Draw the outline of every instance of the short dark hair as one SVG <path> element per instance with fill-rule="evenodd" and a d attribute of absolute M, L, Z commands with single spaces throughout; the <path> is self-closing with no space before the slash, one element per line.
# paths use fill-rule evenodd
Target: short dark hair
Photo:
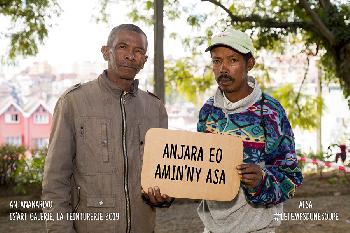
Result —
<path fill-rule="evenodd" d="M 249 59 L 253 57 L 252 53 L 250 52 L 249 52 L 245 54 L 229 46 L 221 44 L 220 44 L 213 46 L 210 50 L 211 53 L 211 50 L 217 47 L 225 47 L 231 49 L 237 53 L 238 53 L 244 57 L 245 64 L 246 63 L 247 63 Z"/>
<path fill-rule="evenodd" d="M 120 24 L 112 29 L 108 37 L 107 44 L 108 47 L 111 47 L 115 38 L 117 33 L 121 31 L 131 31 L 136 32 L 145 36 L 146 40 L 146 47 L 148 46 L 147 37 L 143 30 L 138 27 L 137 25 L 131 24 Z"/>
<path fill-rule="evenodd" d="M 251 52 L 249 52 L 245 54 L 242 54 L 244 57 L 245 62 L 247 63 L 249 59 L 253 57 Z"/>

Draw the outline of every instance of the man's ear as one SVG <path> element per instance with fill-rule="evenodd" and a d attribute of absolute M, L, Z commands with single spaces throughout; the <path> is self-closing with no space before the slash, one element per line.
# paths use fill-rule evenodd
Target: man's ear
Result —
<path fill-rule="evenodd" d="M 144 65 L 147 61 L 148 60 L 148 56 L 146 55 L 145 55 L 142 62 L 143 62 L 141 69 L 143 69 Z"/>
<path fill-rule="evenodd" d="M 108 46 L 102 46 L 101 48 L 101 52 L 105 61 L 109 61 L 109 50 Z"/>
<path fill-rule="evenodd" d="M 254 67 L 255 63 L 255 59 L 256 58 L 253 57 L 249 58 L 249 59 L 247 63 L 247 70 L 249 71 Z"/>

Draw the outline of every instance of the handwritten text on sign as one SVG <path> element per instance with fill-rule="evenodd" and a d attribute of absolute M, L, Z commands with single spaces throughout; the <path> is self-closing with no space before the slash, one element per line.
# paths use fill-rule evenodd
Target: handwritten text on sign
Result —
<path fill-rule="evenodd" d="M 201 199 L 225 201 L 232 200 L 237 193 L 240 185 L 240 180 L 235 166 L 242 163 L 243 144 L 241 139 L 233 136 L 212 134 L 197 133 L 182 131 L 178 131 L 163 129 L 150 129 L 146 135 L 141 178 L 141 183 L 144 188 L 159 186 L 161 192 L 170 196 L 182 198 Z"/>

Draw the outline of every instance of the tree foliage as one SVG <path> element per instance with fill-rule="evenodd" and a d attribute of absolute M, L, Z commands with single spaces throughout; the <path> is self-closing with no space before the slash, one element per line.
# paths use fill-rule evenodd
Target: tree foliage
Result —
<path fill-rule="evenodd" d="M 2 21 L 9 22 L 9 27 L 5 29 L 5 24 L 3 24 L 0 33 L 0 39 L 2 43 L 6 39 L 10 41 L 9 50 L 1 54 L 2 63 L 6 60 L 13 60 L 19 56 L 32 56 L 38 53 L 38 45 L 42 43 L 48 34 L 48 28 L 52 26 L 50 23 L 50 19 L 55 16 L 59 16 L 61 9 L 55 0 L 0 0 L 0 16 Z"/>
<path fill-rule="evenodd" d="M 48 151 L 47 147 L 40 149 L 33 149 L 31 152 L 32 156 L 29 158 L 23 158 L 25 157 L 19 158 L 16 162 L 16 168 L 11 175 L 15 184 L 16 184 L 15 191 L 16 193 L 25 194 L 28 192 L 27 187 L 32 186 L 41 187 L 44 171 L 44 167 L 46 156 Z"/>
<path fill-rule="evenodd" d="M 28 192 L 28 188 L 36 186 L 37 187 L 41 187 L 41 183 L 43 178 L 44 166 L 45 160 L 47 153 L 47 147 L 40 149 L 34 149 L 30 151 L 31 157 L 26 157 L 25 153 L 29 153 L 28 149 L 23 146 L 11 145 L 6 144 L 4 145 L 0 145 L 0 186 L 14 186 L 16 193 L 24 194 Z"/>
<path fill-rule="evenodd" d="M 288 118 L 293 128 L 294 127 L 298 126 L 303 129 L 313 129 L 318 127 L 318 121 L 323 109 L 323 100 L 319 97 L 314 98 L 303 93 L 299 93 L 295 91 L 293 85 L 287 84 L 275 89 L 270 93 L 274 98 L 278 99 L 283 107 L 288 110 Z M 298 98 L 300 99 L 299 104 L 295 104 L 295 100 Z M 308 114 L 302 114 L 302 112 L 306 113 Z"/>
<path fill-rule="evenodd" d="M 166 0 L 164 4 L 164 15 L 169 22 L 185 17 L 187 23 L 192 29 L 192 34 L 184 36 L 180 28 L 169 28 L 164 24 L 170 38 L 182 39 L 183 46 L 191 52 L 192 56 L 198 56 L 203 53 L 203 48 L 210 40 L 213 34 L 232 26 L 238 29 L 248 32 L 254 40 L 254 44 L 258 51 L 262 49 L 275 51 L 282 54 L 286 52 L 286 48 L 292 44 L 303 44 L 302 52 L 308 57 L 317 55 L 321 57 L 321 67 L 324 72 L 324 77 L 328 82 L 339 82 L 347 99 L 350 95 L 350 3 L 343 0 L 296 0 L 238 0 L 234 1 L 224 0 L 197 0 L 185 5 L 183 0 Z M 304 128 L 312 128 L 316 126 L 314 120 L 322 101 L 317 97 L 300 94 L 296 94 L 290 86 L 284 86 L 272 93 L 283 101 L 294 126 L 298 125 Z M 147 0 L 138 1 L 130 0 L 130 10 L 129 17 L 134 21 L 141 21 L 151 26 L 153 22 L 153 1 Z M 185 74 L 178 69 L 181 63 L 186 64 L 186 59 L 180 59 L 176 62 L 168 63 L 166 69 L 170 69 L 173 74 L 171 80 L 175 80 L 175 71 L 179 71 L 177 86 L 181 83 L 181 75 Z M 198 5 L 207 5 L 204 12 L 197 11 Z M 100 0 L 107 6 L 110 0 Z M 264 70 L 264 64 L 258 64 L 258 66 Z M 296 106 L 298 111 L 294 111 Z M 264 82 L 263 86 L 267 86 Z"/>
<path fill-rule="evenodd" d="M 169 61 L 169 60 L 165 62 L 165 67 L 166 87 L 166 93 L 168 97 L 172 90 L 177 90 L 181 94 L 188 100 L 198 105 L 203 102 L 201 97 L 204 92 L 213 84 L 214 78 L 211 72 L 207 72 L 201 71 L 199 66 L 195 64 L 193 57 L 186 57 L 181 59 Z"/>
<path fill-rule="evenodd" d="M 346 99 L 350 96 L 350 3 L 345 1 L 315 0 L 311 1 L 303 0 L 296 1 L 292 0 L 266 0 L 243 1 L 241 6 L 235 2 L 230 4 L 229 1 L 205 0 L 200 0 L 203 2 L 209 2 L 215 5 L 219 9 L 226 13 L 225 22 L 235 26 L 244 30 L 250 29 L 255 36 L 256 40 L 256 45 L 258 49 L 262 47 L 272 49 L 284 44 L 289 35 L 301 35 L 307 51 L 310 53 L 316 54 L 321 50 L 325 51 L 321 60 L 328 79 L 334 79 L 338 80 L 343 89 Z M 252 7 L 245 7 L 248 2 L 253 2 Z M 283 50 L 284 46 L 279 48 Z"/>

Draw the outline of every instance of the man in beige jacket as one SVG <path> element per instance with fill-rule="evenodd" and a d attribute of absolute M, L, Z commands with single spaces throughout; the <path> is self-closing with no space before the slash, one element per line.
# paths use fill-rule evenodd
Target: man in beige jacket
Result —
<path fill-rule="evenodd" d="M 108 68 L 96 79 L 85 84 L 78 84 L 69 89 L 61 96 L 56 105 L 55 109 L 48 154 L 46 159 L 43 182 L 43 199 L 53 201 L 53 208 L 43 210 L 52 214 L 55 221 L 46 221 L 47 231 L 64 233 L 83 232 L 101 233 L 116 232 L 126 232 L 145 233 L 154 231 L 155 219 L 155 206 L 161 207 L 170 205 L 172 199 L 165 195 L 161 195 L 159 188 L 148 188 L 146 194 L 141 187 L 141 170 L 145 133 L 150 128 L 167 128 L 167 114 L 164 106 L 158 98 L 151 94 L 138 89 L 138 80 L 134 79 L 136 75 L 143 67 L 147 59 L 147 38 L 144 32 L 137 26 L 130 24 L 122 24 L 112 30 L 109 36 L 107 45 L 100 48 L 104 58 L 108 63 Z"/>

